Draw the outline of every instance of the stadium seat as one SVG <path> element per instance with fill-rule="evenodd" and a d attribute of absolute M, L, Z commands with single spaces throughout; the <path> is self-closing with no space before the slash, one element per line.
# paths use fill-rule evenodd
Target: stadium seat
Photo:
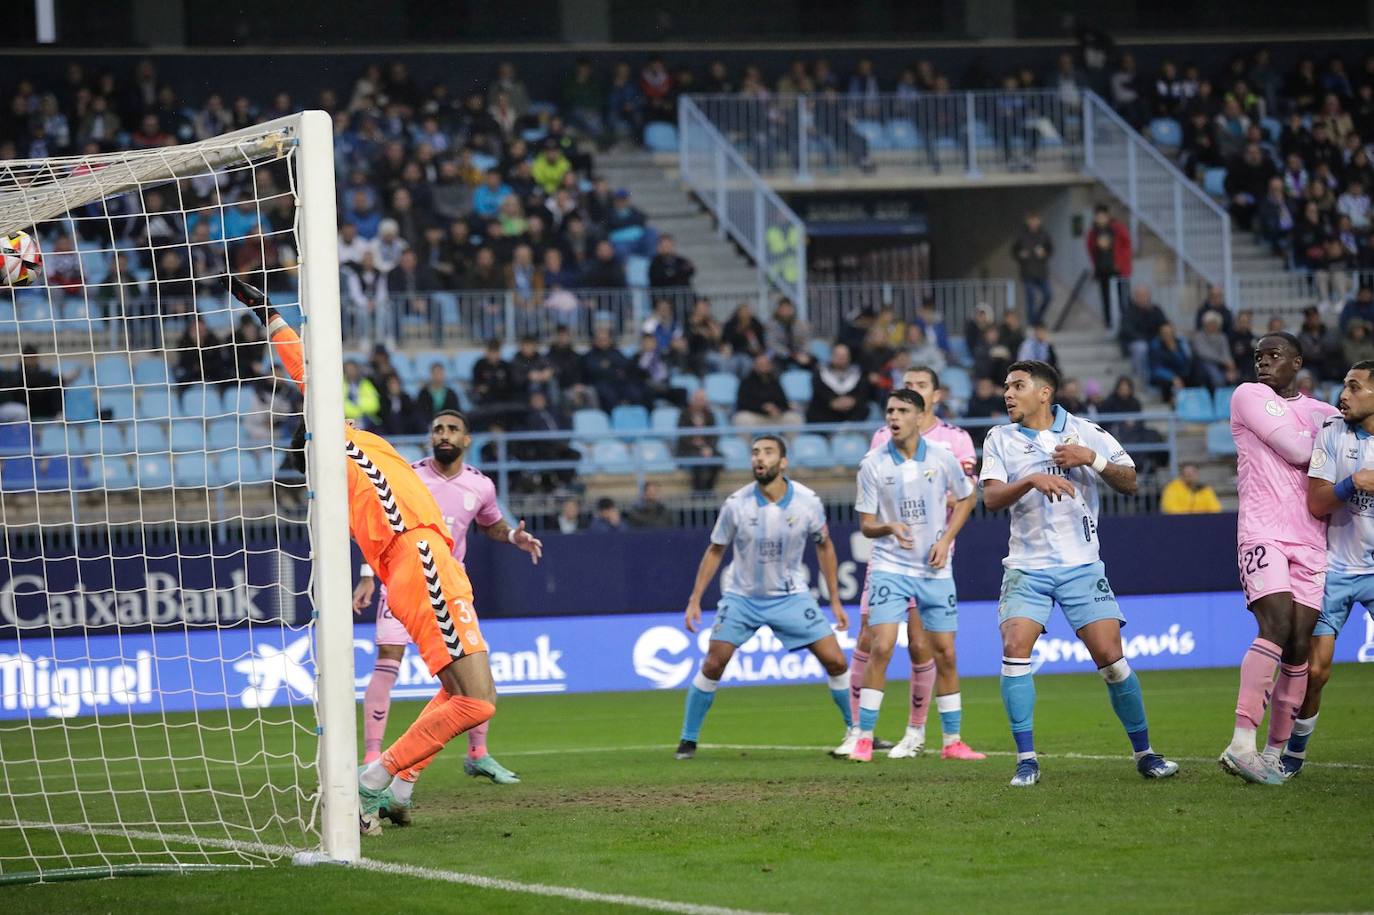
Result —
<path fill-rule="evenodd" d="M 135 450 L 141 455 L 164 452 L 169 451 L 169 422 L 161 420 L 138 421 L 135 425 Z"/>
<path fill-rule="evenodd" d="M 1206 388 L 1186 388 L 1177 392 L 1174 406 L 1175 412 L 1179 419 L 1185 422 L 1196 423 L 1210 423 L 1216 418 L 1214 414 L 1211 394 Z"/>
<path fill-rule="evenodd" d="M 809 403 L 812 397 L 812 378 L 811 373 L 803 370 L 790 370 L 783 373 L 780 378 L 783 389 L 789 401 L 802 404 Z"/>
<path fill-rule="evenodd" d="M 664 432 L 676 430 L 680 415 L 680 409 L 674 406 L 658 406 L 652 412 L 650 425 L 653 430 Z"/>
<path fill-rule="evenodd" d="M 594 472 L 607 473 L 627 473 L 634 470 L 634 465 L 628 448 L 623 442 L 615 441 L 598 441 L 592 447 L 591 465 Z"/>
<path fill-rule="evenodd" d="M 175 486 L 183 488 L 205 487 L 207 482 L 207 472 L 205 454 L 198 452 L 178 454 L 173 457 L 174 479 Z"/>
<path fill-rule="evenodd" d="M 657 473 L 668 472 L 676 469 L 670 449 L 662 439 L 645 439 L 638 442 L 636 446 L 639 461 L 644 470 Z"/>
<path fill-rule="evenodd" d="M 240 481 L 245 484 L 267 482 L 273 479 L 275 468 L 277 464 L 274 459 L 276 454 L 272 449 L 264 448 L 246 449 L 228 453 L 225 458 L 236 455 L 239 459 L 238 472 Z"/>
<path fill-rule="evenodd" d="M 136 489 L 137 484 L 132 474 L 129 461 L 123 457 L 114 457 L 106 456 L 101 461 L 101 476 L 104 488 L 108 490 Z"/>
<path fill-rule="evenodd" d="M 71 488 L 80 491 L 87 491 L 100 489 L 104 487 L 104 482 L 102 474 L 102 463 L 100 459 L 89 460 L 82 458 L 69 458 L 69 465 L 71 469 Z"/>
<path fill-rule="evenodd" d="M 1260 120 L 1260 125 L 1265 135 L 1269 142 L 1277 144 L 1281 137 L 1283 128 L 1279 119 L 1272 117 L 1262 117 Z"/>
<path fill-rule="evenodd" d="M 1152 142 L 1157 146 L 1175 149 L 1182 145 L 1182 129 L 1180 123 L 1172 118 L 1159 118 L 1150 122 L 1148 130 Z"/>
<path fill-rule="evenodd" d="M 825 438 L 819 435 L 811 434 L 803 434 L 798 436 L 789 449 L 788 456 L 792 464 L 803 467 L 820 467 L 831 466 L 834 462 L 831 455 L 830 448 Z"/>
<path fill-rule="evenodd" d="M 65 453 L 73 455 L 85 455 L 100 454 L 100 424 L 96 422 L 85 421 L 79 422 L 68 422 L 61 423 L 65 437 L 65 447 L 60 453 Z"/>
<path fill-rule="evenodd" d="M 114 387 L 108 388 L 101 386 L 95 389 L 98 412 L 103 416 L 107 410 L 110 419 L 134 419 L 134 396 L 132 387 Z"/>
<path fill-rule="evenodd" d="M 718 440 L 717 450 L 724 459 L 728 469 L 737 470 L 748 469 L 751 464 L 751 457 L 750 446 L 740 439 L 734 436 L 725 436 Z"/>
<path fill-rule="evenodd" d="M 701 380 L 695 375 L 684 373 L 676 373 L 670 376 L 669 383 L 670 387 L 680 389 L 690 395 L 701 387 Z"/>
<path fill-rule="evenodd" d="M 33 445 L 31 425 L 26 421 L 22 420 L 13 422 L 0 422 L 0 455 L 26 455 L 31 454 Z"/>
<path fill-rule="evenodd" d="M 134 471 L 136 476 L 138 488 L 143 489 L 169 488 L 172 484 L 172 471 L 170 454 L 144 454 L 138 456 L 134 462 Z"/>
<path fill-rule="evenodd" d="M 239 423 L 236 417 L 230 416 L 225 416 L 209 421 L 206 426 L 206 448 L 211 451 L 222 451 L 236 448 L 238 444 Z"/>
<path fill-rule="evenodd" d="M 203 417 L 205 413 L 206 398 L 204 385 L 198 384 L 194 384 L 181 387 L 173 404 L 176 417 Z"/>
<path fill-rule="evenodd" d="M 894 120 L 886 123 L 887 143 L 891 149 L 907 151 L 918 149 L 921 145 L 921 134 L 910 121 Z"/>
<path fill-rule="evenodd" d="M 225 416 L 230 414 L 234 411 L 227 410 L 223 402 L 223 392 L 219 385 L 207 384 L 204 388 L 204 417 Z"/>
<path fill-rule="evenodd" d="M 36 487 L 41 491 L 61 491 L 75 488 L 73 477 L 73 462 L 65 456 L 56 456 L 37 461 Z"/>
<path fill-rule="evenodd" d="M 154 387 L 136 388 L 136 399 L 135 403 L 136 419 L 148 419 L 169 418 L 171 414 L 171 397 L 166 387 L 160 385 Z"/>
<path fill-rule="evenodd" d="M 42 456 L 63 455 L 69 452 L 65 423 L 57 422 L 35 422 L 32 429 L 34 442 L 33 453 Z"/>
<path fill-rule="evenodd" d="M 70 422 L 79 422 L 97 419 L 98 415 L 94 387 L 82 387 L 80 388 L 69 388 L 63 391 L 64 403 L 64 417 Z"/>
<path fill-rule="evenodd" d="M 1231 413 L 1230 408 L 1231 397 L 1235 391 L 1235 387 L 1222 387 L 1213 392 L 1213 412 L 1215 419 L 1229 421 Z"/>
<path fill-rule="evenodd" d="M 110 355 L 99 358 L 95 364 L 95 378 L 97 386 L 103 388 L 113 386 L 132 384 L 133 380 L 128 357 L 120 355 Z"/>
<path fill-rule="evenodd" d="M 853 130 L 867 143 L 870 151 L 880 151 L 888 148 L 888 138 L 883 125 L 880 121 L 865 119 L 857 119 L 852 122 Z"/>
<path fill-rule="evenodd" d="M 170 445 L 172 452 L 203 452 L 206 447 L 205 421 L 198 419 L 180 419 L 173 421 L 171 425 Z"/>
<path fill-rule="evenodd" d="M 640 405 L 633 405 L 623 404 L 613 408 L 611 416 L 611 426 L 613 430 L 630 432 L 650 429 L 649 414 L 646 408 Z"/>
<path fill-rule="evenodd" d="M 731 408 L 735 406 L 737 400 L 739 380 L 734 374 L 719 372 L 714 372 L 705 376 L 704 383 L 708 398 L 712 404 Z"/>
<path fill-rule="evenodd" d="M 624 267 L 627 285 L 636 289 L 648 288 L 649 284 L 649 274 L 650 260 L 642 256 L 633 255 L 626 258 Z"/>
<path fill-rule="evenodd" d="M 973 384 L 970 374 L 966 369 L 956 366 L 951 366 L 940 372 L 940 379 L 942 384 L 949 389 L 949 393 L 952 398 L 962 401 L 966 401 L 971 397 L 973 390 Z"/>
<path fill-rule="evenodd" d="M 644 130 L 644 145 L 652 152 L 674 153 L 678 151 L 679 141 L 676 127 L 670 124 L 661 122 L 654 122 L 647 125 Z"/>
<path fill-rule="evenodd" d="M 600 410 L 594 409 L 579 409 L 574 412 L 572 418 L 573 431 L 575 435 L 592 436 L 601 435 L 610 432 L 610 421 L 606 414 Z"/>
<path fill-rule="evenodd" d="M 823 363 L 829 362 L 831 352 L 831 345 L 829 341 L 817 338 L 811 341 L 809 345 L 808 350 L 816 359 Z"/>
<path fill-rule="evenodd" d="M 121 455 L 131 453 L 132 449 L 129 440 L 129 428 L 130 424 L 117 422 L 102 422 L 100 426 L 100 452 L 105 455 Z"/>
<path fill-rule="evenodd" d="M 1202 184 L 1204 189 L 1209 195 L 1221 199 L 1226 198 L 1225 183 L 1227 172 L 1226 168 L 1209 168 L 1204 171 Z"/>
<path fill-rule="evenodd" d="M 1209 456 L 1214 457 L 1228 457 L 1236 455 L 1236 449 L 1229 422 L 1217 422 L 1208 426 L 1206 432 L 1206 443 Z"/>
<path fill-rule="evenodd" d="M 479 350 L 461 350 L 453 354 L 449 364 L 450 377 L 451 381 L 471 382 L 474 367 L 481 358 L 483 353 Z M 429 370 L 426 366 L 426 377 Z"/>
<path fill-rule="evenodd" d="M 138 361 L 134 366 L 132 382 L 137 385 L 167 384 L 168 376 L 166 364 L 161 357 L 155 355 Z"/>
<path fill-rule="evenodd" d="M 949 356 L 957 366 L 971 366 L 973 362 L 972 356 L 966 338 L 961 334 L 950 334 L 949 339 Z"/>
<path fill-rule="evenodd" d="M 868 451 L 868 440 L 861 435 L 853 434 L 838 434 L 833 437 L 831 444 L 831 451 L 834 463 L 848 467 L 856 467 Z"/>
<path fill-rule="evenodd" d="M 7 492 L 30 491 L 36 489 L 35 464 L 32 457 L 11 457 L 0 461 L 0 488 Z"/>

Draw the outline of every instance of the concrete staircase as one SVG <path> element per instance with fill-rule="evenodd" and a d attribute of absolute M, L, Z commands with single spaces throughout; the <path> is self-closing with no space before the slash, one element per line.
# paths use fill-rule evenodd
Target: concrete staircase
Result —
<path fill-rule="evenodd" d="M 597 156 L 597 171 L 615 188 L 626 188 L 631 194 L 633 203 L 646 213 L 654 230 L 674 235 L 679 254 L 691 260 L 696 268 L 694 286 L 697 291 L 710 296 L 753 291 L 758 287 L 757 273 L 753 264 L 730 242 L 718 236 L 713 219 L 690 198 L 679 181 L 675 162 L 642 149 L 620 149 Z"/>

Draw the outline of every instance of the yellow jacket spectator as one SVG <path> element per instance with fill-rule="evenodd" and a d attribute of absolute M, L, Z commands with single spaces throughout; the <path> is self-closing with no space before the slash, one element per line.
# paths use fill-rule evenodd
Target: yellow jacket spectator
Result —
<path fill-rule="evenodd" d="M 345 418 L 358 421 L 370 428 L 379 421 L 381 406 L 381 398 L 378 390 L 371 380 L 363 376 L 361 363 L 351 360 L 344 362 L 344 373 L 345 379 L 344 402 Z"/>
<path fill-rule="evenodd" d="M 1180 476 L 1166 485 L 1161 496 L 1161 509 L 1164 514 L 1220 513 L 1222 509 L 1217 496 L 1212 488 L 1201 483 L 1198 468 L 1195 464 L 1188 463 L 1180 466 Z"/>
<path fill-rule="evenodd" d="M 552 196 L 556 193 L 565 175 L 572 167 L 570 162 L 556 145 L 550 143 L 535 160 L 532 166 L 531 173 L 535 182 L 541 186 L 547 195 Z"/>

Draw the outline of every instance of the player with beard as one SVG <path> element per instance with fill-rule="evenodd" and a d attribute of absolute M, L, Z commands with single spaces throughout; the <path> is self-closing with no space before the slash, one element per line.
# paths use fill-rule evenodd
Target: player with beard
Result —
<path fill-rule="evenodd" d="M 752 443 L 752 465 L 756 482 L 739 489 L 725 501 L 701 561 L 685 614 L 685 629 L 695 634 L 702 620 L 701 598 L 720 566 L 727 548 L 733 546 L 734 554 L 722 577 L 721 594 L 706 656 L 687 691 L 684 722 L 676 759 L 693 759 L 701 729 L 725 670 L 736 649 L 766 625 L 789 652 L 805 645 L 827 671 L 831 696 L 848 729 L 850 722 L 847 662 L 834 632 L 811 593 L 803 556 L 808 539 L 816 545 L 817 561 L 829 593 L 832 611 L 839 627 L 846 630 L 849 622 L 838 597 L 836 552 L 828 533 L 824 505 L 812 490 L 787 478 L 786 442 L 774 435 L 761 435 Z"/>
<path fill-rule="evenodd" d="M 478 529 L 491 539 L 513 545 L 529 554 L 535 564 L 542 554 L 542 543 L 525 530 L 523 521 L 513 529 L 503 519 L 493 482 L 474 467 L 464 464 L 463 458 L 472 443 L 466 416 L 454 410 L 442 410 L 434 418 L 431 425 L 431 456 L 410 465 L 435 499 L 453 536 L 452 556 L 461 564 L 465 557 L 468 528 L 475 521 Z M 391 696 L 410 637 L 389 608 L 383 586 L 379 602 L 376 633 L 377 659 L 364 698 L 365 764 L 380 756 Z M 498 784 L 514 784 L 520 779 L 494 759 L 487 750 L 488 721 L 467 732 L 469 747 L 464 769 L 469 776 L 486 777 Z M 391 790 L 397 804 L 384 806 L 380 814 L 401 826 L 409 822 L 409 799 L 422 765 L 397 774 Z M 375 582 L 371 568 L 364 565 L 354 595 L 354 611 L 360 612 L 371 604 Z"/>

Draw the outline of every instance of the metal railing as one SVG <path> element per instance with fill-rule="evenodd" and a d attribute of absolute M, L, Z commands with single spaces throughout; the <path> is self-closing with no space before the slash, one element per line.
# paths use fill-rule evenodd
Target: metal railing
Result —
<path fill-rule="evenodd" d="M 793 468 L 801 475 L 818 470 L 854 469 L 879 423 L 834 423 L 781 426 L 736 427 L 720 421 L 713 427 L 649 428 L 631 430 L 475 433 L 467 459 L 496 480 L 499 497 L 506 503 L 512 496 L 515 477 L 536 474 L 562 474 L 567 481 L 575 474 L 632 477 L 637 491 L 649 476 L 703 468 L 748 471 L 750 464 L 747 442 L 763 432 L 779 432 L 793 442 L 789 456 Z M 1123 445 L 1134 458 L 1162 455 L 1172 475 L 1177 471 L 1179 419 L 1173 412 L 1145 412 L 1136 414 L 1101 414 L 1094 421 L 1112 428 L 1128 422 L 1162 428 L 1160 442 L 1130 442 Z M 980 460 L 985 430 L 1007 423 L 1006 417 L 982 419 L 954 419 L 952 424 L 971 431 Z M 685 438 L 713 439 L 714 457 L 695 457 L 678 454 L 677 442 Z M 401 449 L 428 449 L 428 436 L 392 436 L 389 440 Z M 614 442 L 627 446 L 609 455 L 596 446 Z M 821 450 L 800 444 L 805 437 L 812 446 L 819 437 L 824 444 Z M 536 452 L 562 450 L 560 457 L 546 458 Z M 733 439 L 739 447 L 720 446 L 726 438 Z M 654 442 L 664 448 L 643 445 Z"/>
<path fill-rule="evenodd" d="M 757 172 L 769 178 L 804 182 L 849 173 L 878 174 L 886 170 L 899 170 L 906 176 L 931 176 L 951 172 L 973 178 L 986 174 L 1081 170 L 1082 161 L 1082 125 L 1077 98 L 1067 99 L 1052 89 L 1008 92 L 974 91 L 863 96 L 819 94 L 753 96 L 735 95 L 698 95 L 690 97 L 692 117 L 681 118 L 679 134 L 684 149 L 693 143 L 701 118 Z"/>
<path fill-rule="evenodd" d="M 804 222 L 774 193 L 750 162 L 719 132 L 690 96 L 679 99 L 679 163 L 682 182 L 716 218 L 720 236 L 733 240 L 756 265 L 761 295 L 770 285 L 795 301 L 801 314 L 806 316 L 806 230 Z"/>
<path fill-rule="evenodd" d="M 812 331 L 820 337 L 836 338 L 849 318 L 865 310 L 893 309 L 896 321 L 910 322 L 916 319 L 923 304 L 929 300 L 943 320 L 950 334 L 962 334 L 965 322 L 972 318 L 978 307 L 987 305 L 999 319 L 1005 312 L 1016 309 L 1017 281 L 1010 279 L 813 285 L 809 290 Z"/>
<path fill-rule="evenodd" d="M 1175 285 L 1182 287 L 1186 284 L 1185 264 L 1207 282 L 1225 289 L 1228 301 L 1238 301 L 1233 273 L 1231 221 L 1227 212 L 1095 94 L 1087 91 L 1083 97 L 1084 171 L 1099 181 L 1128 208 L 1132 239 L 1138 239 L 1138 222 L 1144 225 L 1174 251 L 1176 267 Z"/>

